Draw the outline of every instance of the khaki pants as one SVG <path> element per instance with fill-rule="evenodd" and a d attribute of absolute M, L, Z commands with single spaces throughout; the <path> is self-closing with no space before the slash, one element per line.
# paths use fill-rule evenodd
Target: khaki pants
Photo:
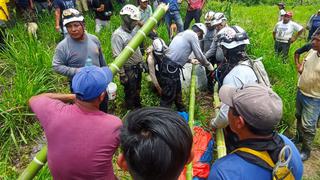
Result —
<path fill-rule="evenodd" d="M 80 12 L 87 12 L 88 10 L 88 4 L 87 0 L 76 0 L 76 4 L 77 8 Z"/>

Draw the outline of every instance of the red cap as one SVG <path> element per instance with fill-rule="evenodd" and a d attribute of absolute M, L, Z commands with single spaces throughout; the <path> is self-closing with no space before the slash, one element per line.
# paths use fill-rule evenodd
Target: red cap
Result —
<path fill-rule="evenodd" d="M 289 11 L 290 12 L 286 12 L 284 16 L 287 16 L 292 17 L 293 15 L 293 13 Z"/>

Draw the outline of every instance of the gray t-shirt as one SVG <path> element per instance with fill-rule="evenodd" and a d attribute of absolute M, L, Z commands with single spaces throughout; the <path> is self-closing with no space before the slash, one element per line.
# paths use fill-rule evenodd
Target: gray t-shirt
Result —
<path fill-rule="evenodd" d="M 68 35 L 57 45 L 53 59 L 52 64 L 53 69 L 59 74 L 69 77 L 71 79 L 80 68 L 85 66 L 87 59 L 90 58 L 92 59 L 92 64 L 99 67 L 106 66 L 105 60 L 101 50 L 101 46 L 100 42 L 96 36 L 86 33 L 84 41 L 77 41 L 73 39 Z"/>
<path fill-rule="evenodd" d="M 170 44 L 168 53 L 166 56 L 174 62 L 182 66 L 183 66 L 188 62 L 190 54 L 193 52 L 195 57 L 202 65 L 206 66 L 206 67 L 210 65 L 206 58 L 202 52 L 200 46 L 198 37 L 196 33 L 191 30 L 184 30 L 186 31 L 177 34 L 174 38 Z"/>
<path fill-rule="evenodd" d="M 133 37 L 133 35 L 125 31 L 124 31 L 122 27 L 119 27 L 112 35 L 111 40 L 112 52 L 114 57 L 117 57 L 126 46 Z M 141 63 L 143 58 L 139 48 L 136 49 L 136 50 L 124 65 L 124 66 L 137 65 L 140 61 Z M 120 73 L 124 72 L 122 71 L 124 70 L 120 70 Z"/>
<path fill-rule="evenodd" d="M 205 53 L 210 49 L 215 33 L 216 35 L 216 30 L 210 30 L 212 31 L 208 31 L 202 41 L 203 47 L 203 52 Z M 206 57 L 208 58 L 207 55 Z"/>

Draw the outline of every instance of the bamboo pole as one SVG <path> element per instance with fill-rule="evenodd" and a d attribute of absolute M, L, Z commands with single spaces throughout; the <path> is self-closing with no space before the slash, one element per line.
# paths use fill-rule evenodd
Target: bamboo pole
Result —
<path fill-rule="evenodd" d="M 154 27 L 161 19 L 165 14 L 169 7 L 170 6 L 162 3 L 157 7 L 157 8 L 154 13 L 137 33 L 129 43 L 123 50 L 115 60 L 115 61 L 110 64 L 109 67 L 113 74 L 114 76 L 118 71 L 130 57 L 135 51 L 137 48 L 147 36 Z M 37 163 L 34 159 L 27 167 L 19 177 L 19 180 L 30 180 L 34 178 L 34 177 L 42 167 L 43 167 L 47 160 L 47 146 L 44 146 L 41 150 L 41 151 L 36 154 L 36 159 L 40 161 L 41 161 L 41 163 Z"/>
<path fill-rule="evenodd" d="M 226 155 L 227 154 L 225 142 L 224 136 L 223 129 L 216 129 L 216 139 L 217 149 L 218 159 Z M 216 118 L 219 114 L 219 109 L 220 103 L 218 95 L 218 93 L 214 93 L 214 98 L 215 114 Z M 218 86 L 216 82 L 214 89 L 215 92 L 218 92 Z"/>
<path fill-rule="evenodd" d="M 20 180 L 33 179 L 38 172 L 45 164 L 47 160 L 47 147 L 46 145 L 40 150 L 42 151 L 38 152 L 32 161 L 19 177 L 18 180 Z"/>
<path fill-rule="evenodd" d="M 194 118 L 194 114 L 195 100 L 196 82 L 196 73 L 195 66 L 197 65 L 192 65 L 191 79 L 190 86 L 190 91 L 189 108 L 189 126 L 191 129 L 193 134 Z M 193 178 L 193 172 L 192 161 L 187 165 L 186 178 L 188 180 L 192 180 Z"/>
<path fill-rule="evenodd" d="M 169 6 L 162 3 L 161 3 L 153 14 L 147 21 L 143 26 L 141 29 L 139 29 L 137 33 L 129 43 L 123 50 L 115 60 L 115 61 L 110 64 L 109 66 L 114 75 L 120 68 L 121 68 L 128 59 L 135 51 L 142 42 L 153 28 L 158 22 L 165 14 L 169 7 Z"/>

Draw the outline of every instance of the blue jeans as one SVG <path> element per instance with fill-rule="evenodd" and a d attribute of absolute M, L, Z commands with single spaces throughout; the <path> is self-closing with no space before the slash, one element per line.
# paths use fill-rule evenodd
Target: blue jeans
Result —
<path fill-rule="evenodd" d="M 176 23 L 178 32 L 182 32 L 183 30 L 183 23 L 180 13 L 180 11 L 171 11 L 173 12 L 167 11 L 167 13 L 165 15 L 165 22 L 167 26 L 167 30 L 170 37 L 170 27 L 172 20 Z"/>
<path fill-rule="evenodd" d="M 306 96 L 302 94 L 300 90 L 298 90 L 296 98 L 296 107 L 297 129 L 297 136 L 298 140 L 302 141 L 302 150 L 309 151 L 311 151 L 311 146 L 315 136 L 316 132 L 316 127 L 318 119 L 320 115 L 320 99 L 318 99 Z"/>

